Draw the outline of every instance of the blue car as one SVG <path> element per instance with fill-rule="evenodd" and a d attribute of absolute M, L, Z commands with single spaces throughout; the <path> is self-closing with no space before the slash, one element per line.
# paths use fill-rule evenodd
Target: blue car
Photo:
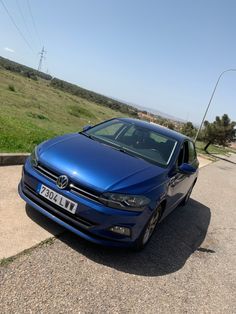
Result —
<path fill-rule="evenodd" d="M 93 126 L 86 126 L 82 132 L 60 136 L 42 143 L 36 147 L 31 156 L 27 159 L 22 172 L 22 177 L 19 187 L 19 194 L 30 206 L 64 227 L 87 240 L 107 246 L 133 247 L 140 250 L 147 244 L 159 222 L 180 204 L 186 204 L 197 179 L 198 173 L 198 163 L 195 146 L 192 140 L 181 134 L 158 125 L 130 118 L 115 118 Z"/>

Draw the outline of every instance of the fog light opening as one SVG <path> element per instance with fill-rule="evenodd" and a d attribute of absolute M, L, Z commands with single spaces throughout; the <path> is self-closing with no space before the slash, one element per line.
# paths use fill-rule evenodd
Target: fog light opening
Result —
<path fill-rule="evenodd" d="M 131 234 L 131 230 L 129 228 L 120 226 L 113 226 L 109 228 L 109 230 L 115 233 L 122 234 L 120 235 L 130 236 Z"/>

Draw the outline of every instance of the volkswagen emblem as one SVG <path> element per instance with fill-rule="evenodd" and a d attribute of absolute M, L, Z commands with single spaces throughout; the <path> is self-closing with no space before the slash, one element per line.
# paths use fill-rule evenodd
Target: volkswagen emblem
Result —
<path fill-rule="evenodd" d="M 56 183 L 59 188 L 61 189 L 65 189 L 67 186 L 69 182 L 68 177 L 66 175 L 63 175 L 59 176 Z"/>

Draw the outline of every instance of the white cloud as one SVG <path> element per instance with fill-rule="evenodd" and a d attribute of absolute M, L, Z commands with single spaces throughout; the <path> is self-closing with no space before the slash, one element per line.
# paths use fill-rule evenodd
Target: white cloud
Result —
<path fill-rule="evenodd" d="M 12 49 L 7 47 L 4 47 L 4 51 L 5 50 L 9 52 L 13 53 L 16 52 Z"/>

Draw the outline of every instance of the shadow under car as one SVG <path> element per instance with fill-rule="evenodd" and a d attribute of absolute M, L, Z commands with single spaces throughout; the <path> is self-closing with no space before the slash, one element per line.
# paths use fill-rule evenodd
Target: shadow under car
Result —
<path fill-rule="evenodd" d="M 59 240 L 63 242 L 79 253 L 96 262 L 118 270 L 123 272 L 145 276 L 160 276 L 175 272 L 183 267 L 190 255 L 201 246 L 206 236 L 211 216 L 210 208 L 191 198 L 189 202 L 186 206 L 177 208 L 158 225 L 151 239 L 145 248 L 139 252 L 135 252 L 129 249 L 113 248 L 109 248 L 93 244 L 67 231 L 58 236 Z M 35 210 L 26 205 L 26 212 L 28 216 L 42 227 L 46 229 L 50 232 L 50 226 L 49 219 L 43 220 L 39 219 L 42 215 L 38 213 L 35 215 Z M 55 228 L 53 222 L 51 227 Z"/>

